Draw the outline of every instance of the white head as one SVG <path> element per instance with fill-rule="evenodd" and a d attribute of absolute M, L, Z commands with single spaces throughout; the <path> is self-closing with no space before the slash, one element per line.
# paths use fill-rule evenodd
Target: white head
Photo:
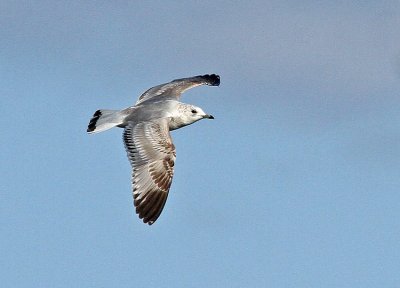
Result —
<path fill-rule="evenodd" d="M 180 128 L 181 127 L 192 124 L 193 123 L 202 119 L 213 119 L 215 118 L 211 115 L 207 114 L 200 108 L 193 105 L 181 103 L 179 103 L 178 109 L 178 113 L 179 114 L 174 117 L 172 117 L 172 119 L 170 127 L 171 130 Z"/>

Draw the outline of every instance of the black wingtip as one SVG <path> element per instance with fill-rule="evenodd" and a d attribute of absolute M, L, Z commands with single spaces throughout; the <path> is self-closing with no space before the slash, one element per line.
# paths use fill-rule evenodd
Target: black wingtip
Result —
<path fill-rule="evenodd" d="M 220 76 L 215 74 L 208 74 L 201 76 L 201 77 L 206 80 L 208 85 L 213 86 L 219 86 L 220 84 Z"/>
<path fill-rule="evenodd" d="M 91 120 L 90 121 L 89 126 L 88 124 L 87 132 L 92 132 L 96 129 L 96 125 L 97 121 L 100 117 L 102 113 L 101 114 L 101 110 L 97 110 L 94 114 Z"/>

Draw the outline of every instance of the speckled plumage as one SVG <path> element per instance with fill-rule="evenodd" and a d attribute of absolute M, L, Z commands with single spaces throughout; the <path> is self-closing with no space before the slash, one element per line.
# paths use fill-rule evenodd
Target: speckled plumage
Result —
<path fill-rule="evenodd" d="M 123 138 L 128 157 L 132 167 L 132 186 L 134 202 L 137 213 L 144 223 L 153 224 L 158 218 L 162 211 L 165 204 L 172 181 L 176 156 L 175 147 L 172 141 L 169 131 L 183 127 L 205 118 L 214 119 L 211 115 L 207 114 L 200 108 L 192 105 L 179 102 L 182 93 L 191 88 L 202 85 L 217 86 L 221 83 L 218 75 L 213 74 L 179 79 L 148 89 L 141 95 L 135 105 L 122 110 L 97 110 L 90 121 L 87 130 L 90 134 L 104 131 L 114 127 L 124 128 Z"/>

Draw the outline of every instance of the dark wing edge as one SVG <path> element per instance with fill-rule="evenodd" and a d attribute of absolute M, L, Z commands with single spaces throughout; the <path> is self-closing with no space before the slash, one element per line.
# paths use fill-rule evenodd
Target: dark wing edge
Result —
<path fill-rule="evenodd" d="M 168 83 L 161 84 L 151 88 L 144 92 L 139 98 L 136 105 L 155 97 L 164 97 L 179 100 L 181 94 L 187 90 L 201 85 L 216 86 L 220 86 L 220 79 L 219 75 L 213 74 L 205 74 L 207 75 L 202 75 L 191 77 L 186 78 L 176 79 Z"/>
<path fill-rule="evenodd" d="M 170 187 L 172 182 L 175 158 L 176 159 L 175 148 L 172 142 L 166 122 L 161 123 L 159 122 L 143 122 L 134 126 L 130 125 L 126 126 L 123 134 L 123 138 L 128 157 L 132 166 L 132 190 L 136 212 L 144 223 L 151 225 L 158 219 L 165 205 Z"/>

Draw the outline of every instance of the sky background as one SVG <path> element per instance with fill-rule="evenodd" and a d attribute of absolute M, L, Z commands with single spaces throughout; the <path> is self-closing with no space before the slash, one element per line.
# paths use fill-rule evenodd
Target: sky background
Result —
<path fill-rule="evenodd" d="M 0 174 L 0 279 L 2 287 L 373 287 L 400 287 L 400 1 L 185 1 L 4 1 L 0 1 Z M 200 87 L 187 92 L 181 100 L 199 106 L 216 117 L 215 121 L 202 121 L 172 133 L 177 152 L 176 173 L 164 211 L 153 226 L 144 225 L 135 215 L 131 197 L 130 168 L 122 142 L 122 129 L 114 129 L 97 135 L 86 135 L 86 127 L 94 111 L 100 108 L 119 109 L 132 105 L 140 94 L 148 88 L 174 79 L 215 72 L 221 76 L 221 87 Z"/>

